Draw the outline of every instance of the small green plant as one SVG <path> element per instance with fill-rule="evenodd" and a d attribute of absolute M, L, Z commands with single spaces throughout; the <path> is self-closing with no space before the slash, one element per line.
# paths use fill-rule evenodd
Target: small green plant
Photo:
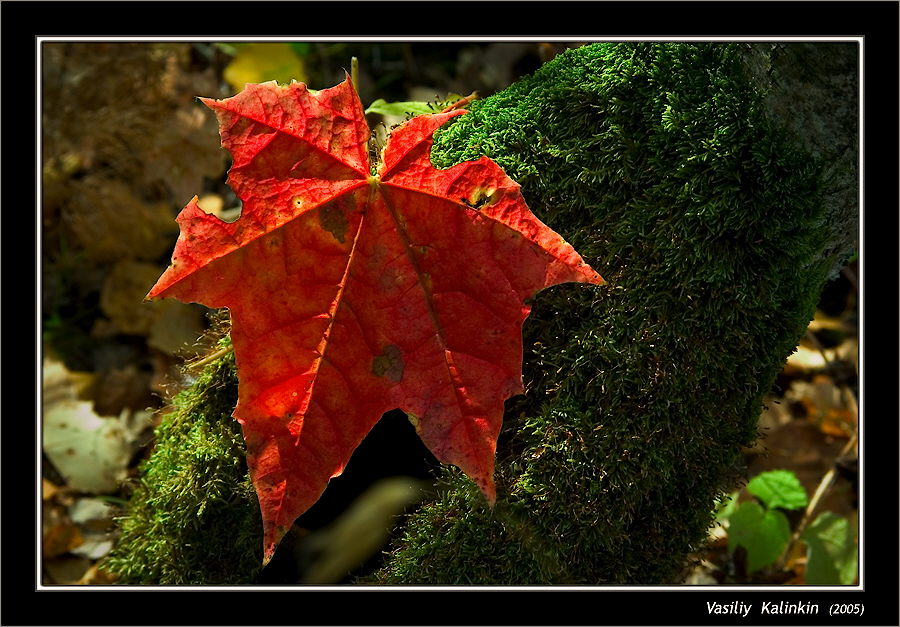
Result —
<path fill-rule="evenodd" d="M 388 102 L 380 98 L 371 103 L 365 110 L 365 114 L 374 113 L 383 115 L 400 116 L 405 116 L 427 114 L 436 112 L 435 108 L 426 102 L 415 101 Z"/>
<path fill-rule="evenodd" d="M 745 487 L 746 492 L 755 498 L 738 503 L 739 492 L 733 493 L 717 514 L 717 521 L 727 525 L 728 539 L 728 550 L 731 555 L 741 546 L 746 553 L 746 572 L 748 576 L 785 561 L 794 542 L 798 540 L 806 544 L 805 584 L 854 584 L 857 575 L 858 549 L 851 521 L 828 511 L 821 513 L 811 524 L 805 524 L 812 512 L 806 491 L 794 473 L 787 470 L 773 470 L 756 475 Z M 803 509 L 807 510 L 794 532 L 786 512 Z"/>

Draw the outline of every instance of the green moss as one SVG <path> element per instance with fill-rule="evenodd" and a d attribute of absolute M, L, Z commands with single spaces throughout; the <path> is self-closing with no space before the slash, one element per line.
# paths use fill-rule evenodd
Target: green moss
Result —
<path fill-rule="evenodd" d="M 417 584 L 656 583 L 673 581 L 689 553 L 703 545 L 717 499 L 736 485 L 742 448 L 755 442 L 762 400 L 811 319 L 824 282 L 850 253 L 834 236 L 851 228 L 850 212 L 821 201 L 827 188 L 821 163 L 773 120 L 766 83 L 748 68 L 746 46 L 721 44 L 594 44 L 569 51 L 504 91 L 479 102 L 436 134 L 432 159 L 440 168 L 488 154 L 519 182 L 534 213 L 562 235 L 609 281 L 607 286 L 561 285 L 539 294 L 524 330 L 526 395 L 508 401 L 497 461 L 498 504 L 489 509 L 474 485 L 453 468 L 441 479 L 439 496 L 411 515 L 383 567 L 364 582 Z M 128 581 L 181 582 L 252 581 L 259 560 L 258 509 L 243 466 L 243 444 L 230 414 L 235 402 L 232 363 L 224 360 L 175 402 L 123 525 L 123 539 L 110 565 Z"/>
<path fill-rule="evenodd" d="M 718 44 L 598 44 L 568 52 L 500 94 L 473 105 L 470 113 L 438 132 L 431 158 L 440 168 L 487 153 L 518 181 L 534 213 L 569 240 L 609 282 L 605 288 L 564 285 L 540 294 L 525 329 L 526 396 L 510 403 L 498 459 L 499 504 L 493 512 L 460 505 L 456 517 L 444 515 L 460 498 L 461 485 L 413 516 L 386 564 L 370 581 L 389 583 L 656 583 L 673 581 L 689 553 L 703 544 L 716 499 L 735 485 L 741 448 L 755 441 L 762 399 L 810 320 L 828 272 L 842 260 L 825 256 L 830 229 L 822 204 L 821 164 L 800 149 L 766 113 L 763 89 L 746 73 L 740 46 Z"/>
<path fill-rule="evenodd" d="M 126 514 L 119 521 L 120 539 L 103 568 L 116 574 L 120 583 L 158 584 L 211 584 L 246 583 L 255 577 L 261 566 L 262 550 L 261 522 L 255 493 L 248 474 L 239 424 L 231 416 L 238 395 L 233 353 L 228 353 L 206 367 L 193 385 L 176 396 L 156 431 L 156 442 L 152 455 L 141 466 L 141 477 L 130 500 Z"/>

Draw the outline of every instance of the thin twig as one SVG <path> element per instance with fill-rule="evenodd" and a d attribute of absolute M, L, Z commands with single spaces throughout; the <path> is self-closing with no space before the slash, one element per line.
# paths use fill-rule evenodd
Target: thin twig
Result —
<path fill-rule="evenodd" d="M 837 461 L 850 452 L 857 443 L 858 431 L 853 433 L 826 473 L 821 480 L 808 504 L 806 509 L 789 542 L 778 561 L 778 568 L 783 569 L 794 547 L 811 520 L 814 513 L 822 500 L 831 488 L 837 476 Z M 845 385 L 840 385 L 839 387 L 852 413 L 858 417 L 858 405 L 852 391 Z M 827 366 L 831 361 L 824 347 L 812 331 L 808 329 L 806 336 L 822 356 Z"/>
<path fill-rule="evenodd" d="M 459 109 L 465 106 L 469 103 L 479 98 L 477 91 L 473 91 L 470 95 L 460 99 L 449 105 L 443 109 L 440 113 L 446 113 L 454 110 Z"/>
<path fill-rule="evenodd" d="M 197 361 L 188 364 L 188 368 L 191 370 L 196 370 L 206 366 L 207 365 L 230 353 L 233 349 L 233 345 L 229 345 Z"/>
<path fill-rule="evenodd" d="M 837 475 L 837 462 L 852 450 L 857 442 L 857 433 L 854 433 L 837 456 L 828 471 L 821 480 L 808 504 L 806 509 L 789 542 L 779 559 L 778 568 L 782 570 L 794 547 L 807 527 L 820 503 L 833 485 Z"/>

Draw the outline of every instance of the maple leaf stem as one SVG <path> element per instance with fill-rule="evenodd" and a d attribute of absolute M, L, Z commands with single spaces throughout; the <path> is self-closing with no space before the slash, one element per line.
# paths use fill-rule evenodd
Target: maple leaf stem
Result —
<path fill-rule="evenodd" d="M 359 92 L 359 65 L 358 58 L 354 55 L 351 59 L 351 83 L 353 87 L 354 91 Z"/>

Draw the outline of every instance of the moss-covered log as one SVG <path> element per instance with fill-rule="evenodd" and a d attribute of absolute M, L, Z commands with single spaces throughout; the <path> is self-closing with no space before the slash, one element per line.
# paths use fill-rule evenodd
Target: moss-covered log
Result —
<path fill-rule="evenodd" d="M 812 317 L 823 286 L 852 252 L 855 227 L 853 139 L 846 125 L 824 126 L 801 138 L 777 112 L 788 91 L 790 69 L 798 56 L 823 55 L 852 75 L 856 50 L 733 44 L 594 44 L 569 51 L 504 91 L 479 102 L 436 135 L 432 159 L 440 167 L 488 154 L 519 182 L 533 211 L 572 244 L 609 282 L 600 290 L 565 284 L 540 293 L 525 327 L 525 396 L 510 400 L 497 452 L 498 504 L 490 510 L 475 486 L 450 468 L 441 479 L 439 496 L 412 514 L 382 568 L 365 581 L 403 584 L 654 583 L 673 581 L 689 553 L 703 544 L 717 500 L 740 480 L 740 450 L 755 441 L 763 398 Z M 255 578 L 257 507 L 237 461 L 243 447 L 230 415 L 233 392 L 228 361 L 209 371 L 163 421 L 156 448 L 123 526 L 123 539 L 109 565 L 124 581 L 205 583 Z M 194 559 L 195 549 L 230 555 L 230 563 Z M 824 97 L 843 101 L 854 90 L 838 84 Z M 833 107 L 805 113 L 807 120 L 836 114 Z M 832 154 L 816 148 L 835 145 L 836 136 L 845 146 Z M 224 531 L 220 517 L 244 531 Z"/>
<path fill-rule="evenodd" d="M 206 368 L 193 384 L 174 398 L 155 433 L 156 440 L 152 457 L 142 465 L 141 479 L 130 499 L 127 516 L 119 521 L 121 538 L 104 567 L 117 575 L 122 582 L 147 584 L 248 583 L 262 567 L 261 519 L 245 461 L 244 445 L 239 426 L 230 416 L 237 399 L 237 382 L 233 353 L 227 353 Z M 227 337 L 222 343 L 228 347 Z"/>

